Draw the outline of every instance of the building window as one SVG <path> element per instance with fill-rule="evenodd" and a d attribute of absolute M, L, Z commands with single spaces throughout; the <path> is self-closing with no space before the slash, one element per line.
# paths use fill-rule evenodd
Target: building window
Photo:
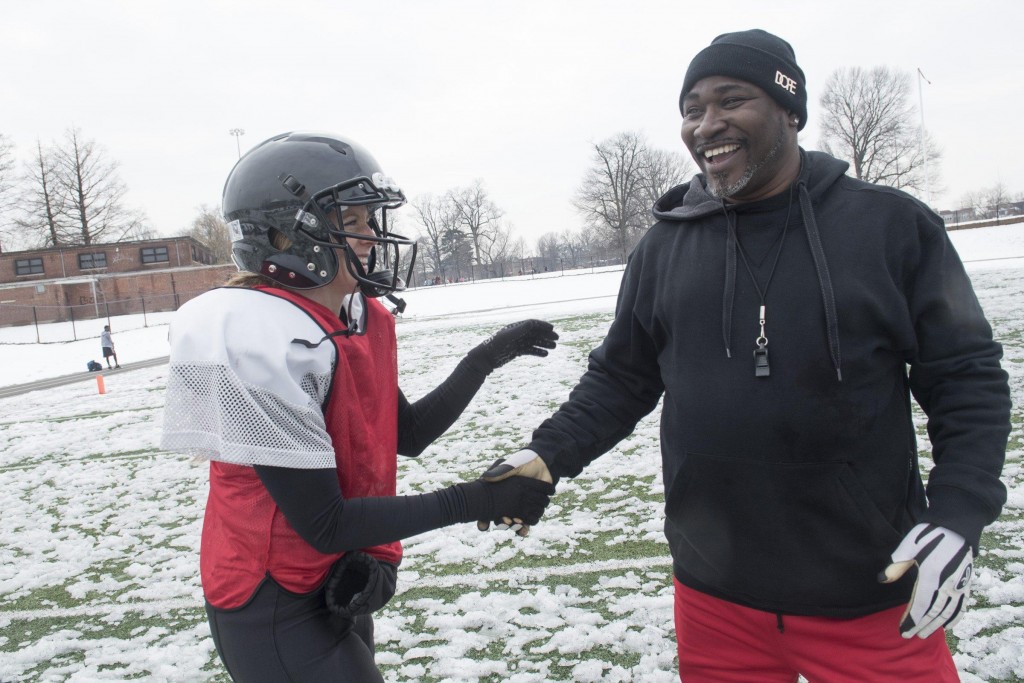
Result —
<path fill-rule="evenodd" d="M 101 268 L 107 268 L 107 260 L 105 252 L 98 252 L 96 253 L 80 253 L 78 256 L 78 265 L 81 270 Z"/>
<path fill-rule="evenodd" d="M 15 260 L 15 275 L 21 275 L 44 274 L 43 258 L 30 258 L 28 259 L 19 259 Z"/>
<path fill-rule="evenodd" d="M 163 262 L 169 262 L 169 257 L 168 250 L 166 246 L 158 247 L 141 248 L 141 260 L 143 264 Z"/>

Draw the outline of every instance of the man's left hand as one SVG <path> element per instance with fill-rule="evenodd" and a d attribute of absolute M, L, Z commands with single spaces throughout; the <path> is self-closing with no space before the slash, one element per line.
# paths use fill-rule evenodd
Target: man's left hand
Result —
<path fill-rule="evenodd" d="M 962 536 L 948 529 L 932 524 L 923 523 L 914 526 L 892 555 L 892 563 L 877 577 L 881 583 L 892 583 L 904 575 L 915 563 L 918 567 L 918 574 L 911 599 L 901 621 L 900 630 L 902 636 L 909 639 L 915 636 L 926 638 L 940 628 L 954 625 L 965 609 L 973 576 L 973 556 L 971 547 Z"/>

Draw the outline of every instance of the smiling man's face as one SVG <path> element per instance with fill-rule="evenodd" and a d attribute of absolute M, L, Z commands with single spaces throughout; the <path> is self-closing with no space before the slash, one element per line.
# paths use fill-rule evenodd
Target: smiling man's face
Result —
<path fill-rule="evenodd" d="M 732 202 L 756 201 L 783 192 L 799 174 L 799 150 L 796 143 L 796 119 L 757 85 L 731 77 L 713 76 L 698 80 L 684 98 L 682 136 L 684 142 L 705 176 L 709 191 L 714 195 Z"/>

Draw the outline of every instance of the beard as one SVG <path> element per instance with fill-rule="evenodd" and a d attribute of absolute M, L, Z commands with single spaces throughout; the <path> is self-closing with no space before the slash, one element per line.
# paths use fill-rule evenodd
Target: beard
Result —
<path fill-rule="evenodd" d="M 707 189 L 716 198 L 725 199 L 733 196 L 742 191 L 750 182 L 756 174 L 778 157 L 786 142 L 786 131 L 784 123 L 780 123 L 774 144 L 765 154 L 758 159 L 751 159 L 741 177 L 731 184 L 728 184 L 728 173 L 724 172 L 718 173 L 713 173 L 708 176 Z"/>

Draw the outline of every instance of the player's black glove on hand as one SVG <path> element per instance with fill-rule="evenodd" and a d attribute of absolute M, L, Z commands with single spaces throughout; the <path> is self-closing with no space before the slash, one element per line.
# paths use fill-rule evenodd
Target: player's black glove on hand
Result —
<path fill-rule="evenodd" d="M 332 568 L 327 579 L 325 591 L 325 599 L 328 609 L 336 616 L 353 618 L 358 615 L 370 614 L 384 606 L 393 597 L 396 587 L 397 567 L 390 563 L 379 560 L 361 551 L 353 551 L 345 554 Z"/>
<path fill-rule="evenodd" d="M 495 483 L 480 480 L 456 485 L 465 496 L 467 521 L 473 521 L 482 519 L 509 518 L 519 524 L 533 525 L 538 522 L 548 504 L 555 489 L 553 484 L 522 476 L 511 476 Z"/>
<path fill-rule="evenodd" d="M 493 336 L 470 351 L 467 357 L 482 366 L 489 372 L 501 367 L 510 361 L 522 355 L 529 355 L 544 357 L 548 355 L 548 349 L 555 349 L 558 336 L 551 324 L 545 321 L 531 319 L 510 324 L 497 331 Z"/>
<path fill-rule="evenodd" d="M 528 449 L 523 449 L 505 458 L 501 458 L 496 461 L 481 475 L 481 479 L 488 482 L 496 483 L 512 477 L 525 477 L 551 484 L 556 483 L 543 459 L 536 453 Z M 492 518 L 496 529 L 511 529 L 523 537 L 528 536 L 531 523 L 504 516 L 500 518 Z M 490 527 L 491 522 L 486 519 L 481 519 L 477 521 L 478 530 L 487 531 Z"/>

